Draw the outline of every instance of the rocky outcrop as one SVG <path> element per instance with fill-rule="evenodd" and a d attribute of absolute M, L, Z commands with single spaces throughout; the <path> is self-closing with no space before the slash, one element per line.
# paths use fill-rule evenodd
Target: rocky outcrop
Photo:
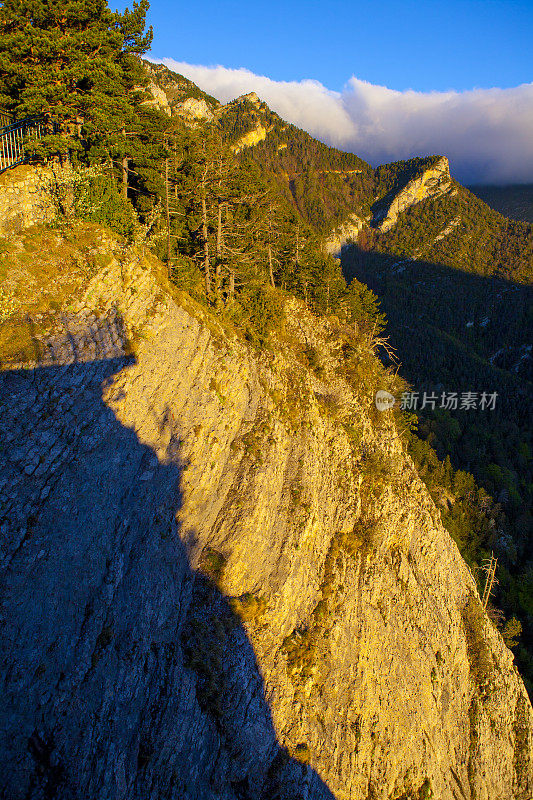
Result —
<path fill-rule="evenodd" d="M 433 198 L 456 191 L 453 186 L 449 170 L 449 165 L 447 157 L 441 157 L 433 165 L 411 180 L 383 207 L 379 208 L 378 212 L 374 214 L 373 225 L 378 228 L 381 232 L 385 232 L 395 225 L 399 215 L 408 208 L 428 198 Z"/>
<path fill-rule="evenodd" d="M 0 375 L 2 451 L 2 623 L 0 627 L 3 704 L 0 713 L 0 792 L 11 800 L 44 798 L 292 798 L 526 800 L 533 794 L 533 712 L 511 654 L 483 612 L 473 580 L 403 446 L 388 411 L 380 416 L 344 379 L 338 350 L 341 325 L 313 318 L 300 303 L 288 304 L 286 344 L 274 353 L 259 354 L 190 299 L 166 285 L 155 260 L 139 251 L 125 251 L 107 242 L 107 259 L 39 333 L 38 362 L 10 365 Z M 352 331 L 351 346 L 368 353 L 369 341 Z M 317 368 L 305 367 L 303 354 L 313 351 Z"/>
<path fill-rule="evenodd" d="M 147 97 L 143 104 L 159 109 L 169 116 L 174 114 L 183 117 L 186 122 L 196 123 L 200 120 L 211 121 L 214 117 L 214 112 L 219 106 L 218 100 L 204 93 L 193 83 L 182 75 L 173 72 L 162 64 L 143 61 L 143 66 L 148 78 Z"/>
<path fill-rule="evenodd" d="M 365 225 L 365 221 L 355 214 L 351 214 L 345 222 L 335 228 L 327 238 L 325 242 L 325 249 L 328 254 L 338 257 L 345 246 L 356 242 L 360 232 Z"/>
<path fill-rule="evenodd" d="M 237 153 L 243 150 L 244 148 L 253 146 L 264 140 L 267 134 L 267 130 L 262 124 L 258 123 L 253 129 L 249 131 L 240 138 L 238 140 L 231 148 L 234 153 Z"/>
<path fill-rule="evenodd" d="M 214 115 L 204 99 L 191 98 L 187 98 L 187 99 L 175 107 L 175 113 L 190 119 L 199 120 L 213 121 Z"/>
<path fill-rule="evenodd" d="M 233 101 L 233 103 L 238 104 L 246 101 L 253 105 L 259 111 L 265 104 L 260 99 L 256 92 L 251 92 L 240 96 Z"/>
<path fill-rule="evenodd" d="M 172 110 L 167 96 L 164 90 L 160 87 L 151 79 L 147 87 L 151 96 L 150 99 L 144 100 L 142 104 L 160 110 L 168 116 L 171 116 Z"/>

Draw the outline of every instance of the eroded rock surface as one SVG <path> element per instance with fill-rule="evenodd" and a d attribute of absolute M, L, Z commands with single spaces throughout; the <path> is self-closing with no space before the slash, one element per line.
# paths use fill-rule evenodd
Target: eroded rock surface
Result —
<path fill-rule="evenodd" d="M 340 256 L 342 249 L 347 245 L 356 242 L 359 235 L 366 221 L 355 214 L 351 214 L 346 221 L 339 225 L 330 233 L 325 242 L 325 248 L 327 253 L 336 257 Z"/>
<path fill-rule="evenodd" d="M 475 585 L 387 415 L 373 419 L 341 375 L 334 324 L 316 320 L 296 302 L 288 310 L 287 342 L 276 353 L 259 355 L 181 293 L 172 296 L 141 252 L 122 253 L 109 246 L 110 258 L 41 336 L 38 363 L 11 365 L 0 374 L 2 585 L 1 625 L 2 683 L 0 792 L 10 798 L 325 798 L 358 800 L 433 797 L 442 800 L 529 800 L 533 793 L 533 711 L 510 653 L 480 607 Z M 319 354 L 320 370 L 305 367 L 300 354 L 310 349 Z"/>

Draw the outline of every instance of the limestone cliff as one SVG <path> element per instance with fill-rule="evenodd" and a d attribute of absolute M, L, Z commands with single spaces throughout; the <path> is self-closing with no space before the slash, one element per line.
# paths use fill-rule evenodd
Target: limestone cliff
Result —
<path fill-rule="evenodd" d="M 348 218 L 331 232 L 328 236 L 325 242 L 325 248 L 327 253 L 334 256 L 339 256 L 342 250 L 346 245 L 357 241 L 359 234 L 367 221 L 355 214 L 350 214 Z"/>
<path fill-rule="evenodd" d="M 148 78 L 147 97 L 144 104 L 157 108 L 169 116 L 176 115 L 184 117 L 186 121 L 205 120 L 211 121 L 216 110 L 220 105 L 217 100 L 199 89 L 195 84 L 183 76 L 173 72 L 162 64 L 143 61 L 143 65 Z"/>
<path fill-rule="evenodd" d="M 374 215 L 373 224 L 382 232 L 389 230 L 396 222 L 400 214 L 413 205 L 429 198 L 433 198 L 456 191 L 453 187 L 449 169 L 449 165 L 447 157 L 441 157 L 434 164 L 412 179 L 399 191 L 383 205 L 382 204 Z"/>
<path fill-rule="evenodd" d="M 407 454 L 388 412 L 377 413 L 346 380 L 342 365 L 342 346 L 372 359 L 370 340 L 337 322 L 314 319 L 300 303 L 289 303 L 284 337 L 275 351 L 259 354 L 185 295 L 168 287 L 155 260 L 139 250 L 126 250 L 95 230 L 79 229 L 86 266 L 60 308 L 18 322 L 31 330 L 36 355 L 32 364 L 4 354 L 0 380 L 2 580 L 2 680 L 0 793 L 4 798 L 176 798 L 275 798 L 529 800 L 533 794 L 533 711 L 511 656 L 482 610 L 472 578 Z M 9 280 L 24 282 L 24 257 L 7 268 Z"/>
<path fill-rule="evenodd" d="M 266 128 L 262 124 L 258 124 L 253 129 L 249 131 L 237 140 L 237 142 L 231 146 L 232 152 L 237 153 L 247 147 L 251 147 L 265 139 L 267 134 Z"/>

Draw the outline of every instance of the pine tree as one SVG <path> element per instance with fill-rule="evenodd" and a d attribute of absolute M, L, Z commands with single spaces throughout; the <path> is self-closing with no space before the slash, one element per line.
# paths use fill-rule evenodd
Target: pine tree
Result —
<path fill-rule="evenodd" d="M 0 104 L 16 116 L 43 115 L 50 125 L 50 133 L 41 146 L 41 152 L 63 153 L 69 150 L 115 146 L 121 133 L 131 120 L 139 99 L 135 87 L 144 83 L 138 57 L 150 47 L 152 30 L 144 31 L 148 0 L 135 1 L 131 12 L 127 9 L 123 14 L 111 12 L 105 0 L 4 0 L 0 10 Z"/>

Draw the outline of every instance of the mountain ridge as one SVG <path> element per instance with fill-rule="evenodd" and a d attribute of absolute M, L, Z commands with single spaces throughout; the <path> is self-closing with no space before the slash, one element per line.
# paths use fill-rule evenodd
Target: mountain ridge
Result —
<path fill-rule="evenodd" d="M 8 800 L 426 800 L 531 800 L 533 782 L 533 644 L 532 451 L 530 406 L 533 228 L 500 216 L 452 179 L 445 156 L 433 155 L 377 167 L 316 140 L 275 115 L 253 92 L 223 106 L 184 78 L 153 64 L 143 76 L 138 56 L 151 46 L 144 0 L 122 15 L 92 2 L 85 7 L 107 48 L 95 62 L 76 19 L 46 18 L 41 36 L 29 41 L 15 0 L 0 9 L 9 47 L 2 87 L 11 109 L 55 99 L 65 51 L 88 93 L 63 92 L 50 117 L 69 127 L 66 137 L 44 136 L 0 182 L 0 482 L 1 670 L 5 700 L 0 709 L 0 795 Z M 485 584 L 497 558 L 496 581 Z"/>
<path fill-rule="evenodd" d="M 497 598 L 507 614 L 517 614 L 524 626 L 524 645 L 518 648 L 519 661 L 533 689 L 532 628 L 529 602 L 514 581 L 529 585 L 533 578 L 533 557 L 525 531 L 532 529 L 533 441 L 530 418 L 525 411 L 533 377 L 532 329 L 530 287 L 533 277 L 533 226 L 501 215 L 452 178 L 444 156 L 419 158 L 372 168 L 318 142 L 284 122 L 256 97 L 233 100 L 222 133 L 230 144 L 260 124 L 267 132 L 262 140 L 237 154 L 240 163 L 261 168 L 276 191 L 308 225 L 314 226 L 327 252 L 340 256 L 345 277 L 372 288 L 388 318 L 388 332 L 412 389 L 425 392 L 498 391 L 501 406 L 487 426 L 479 416 L 454 415 L 439 409 L 417 410 L 420 435 L 434 445 L 442 459 L 449 455 L 455 468 L 472 472 L 485 489 L 503 505 L 509 521 L 491 541 L 500 558 L 503 587 Z M 449 520 L 465 553 L 468 549 L 461 522 Z M 504 544 L 512 531 L 513 548 Z M 293 144 L 287 141 L 289 132 L 296 137 Z M 389 363 L 389 355 L 383 351 L 384 363 Z"/>

